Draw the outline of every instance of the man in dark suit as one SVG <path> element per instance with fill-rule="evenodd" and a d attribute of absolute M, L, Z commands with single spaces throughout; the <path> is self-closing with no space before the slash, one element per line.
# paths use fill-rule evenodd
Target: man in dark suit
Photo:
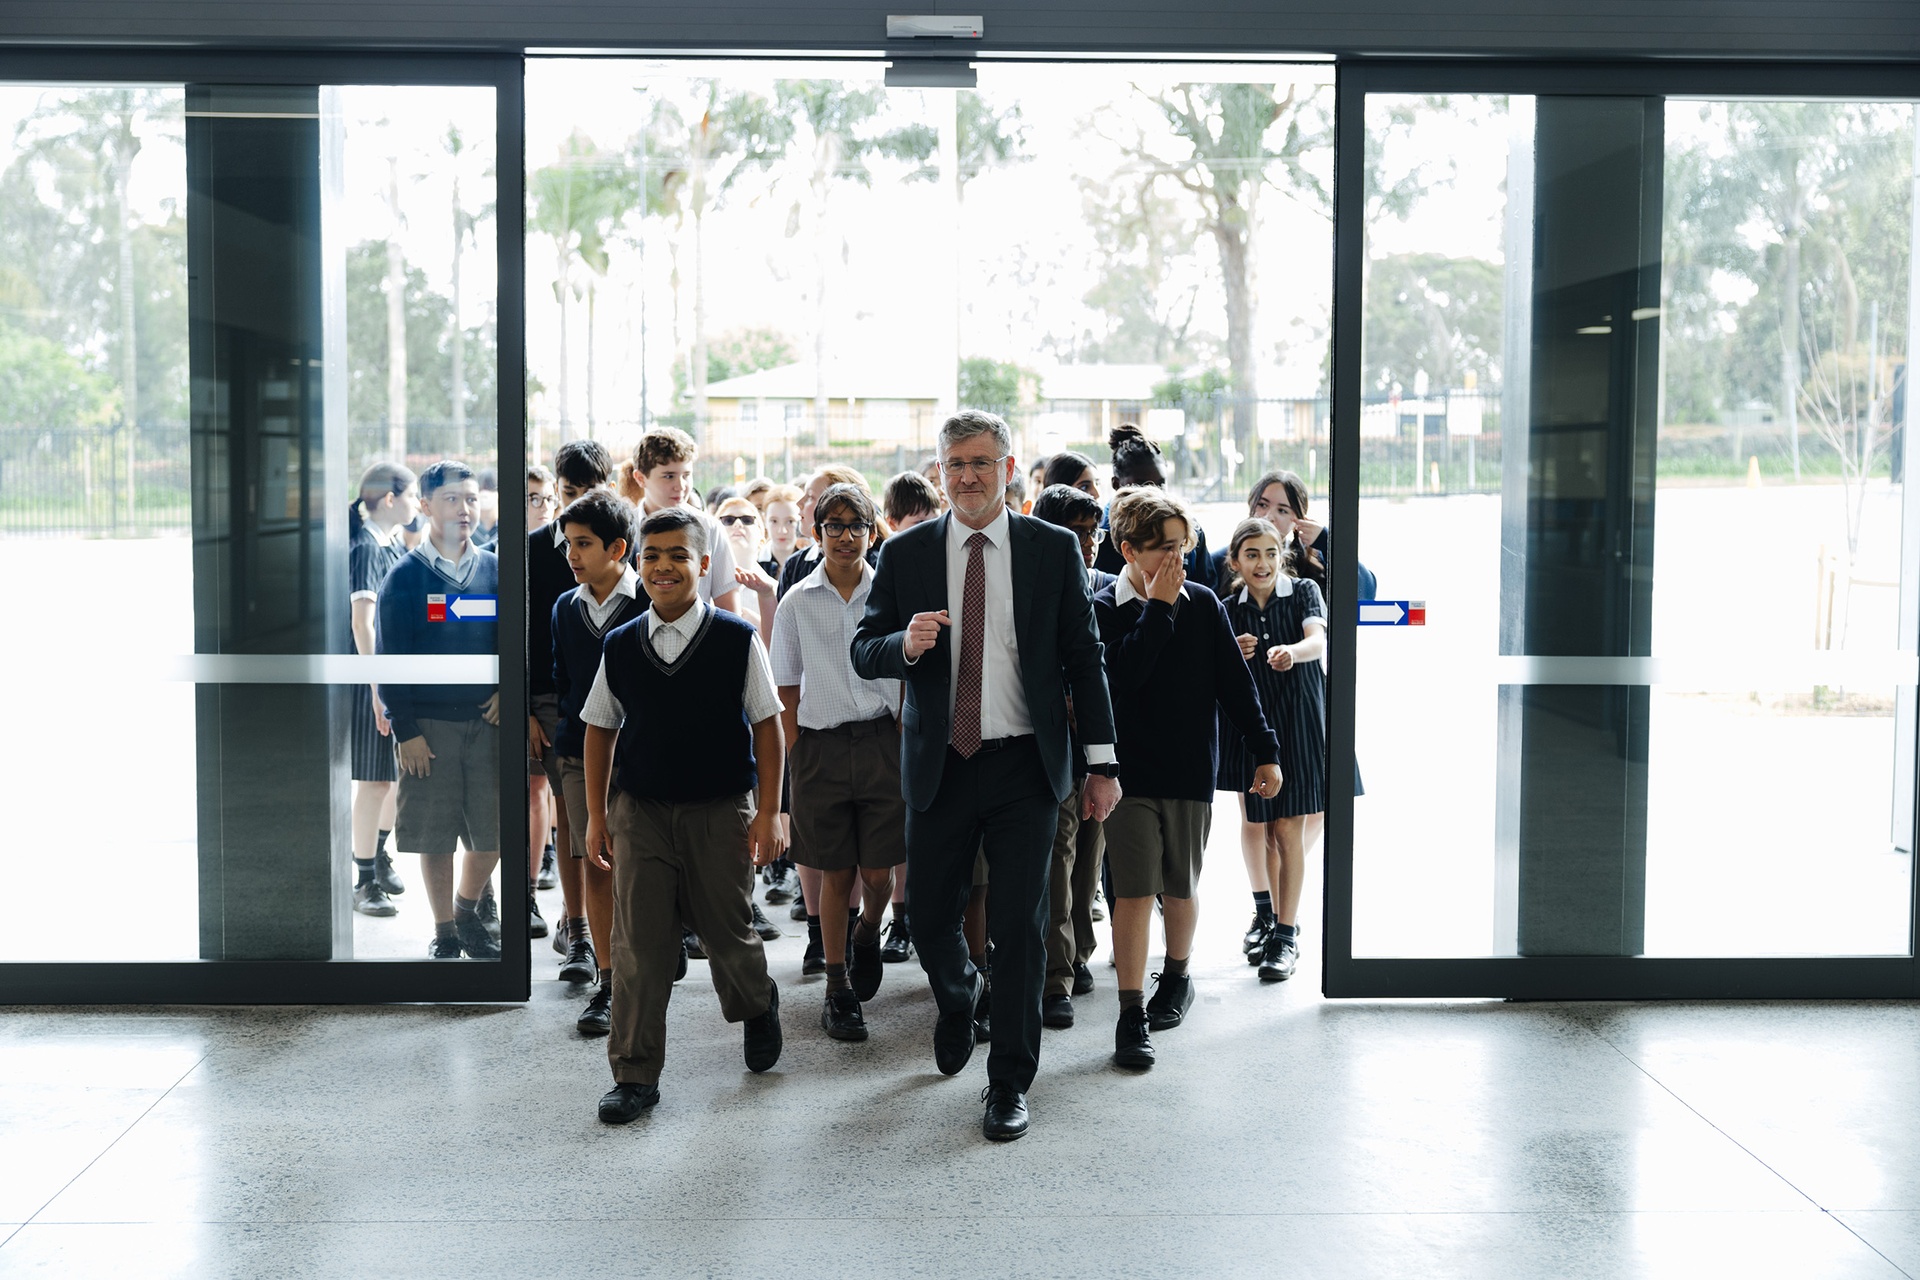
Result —
<path fill-rule="evenodd" d="M 1003 1141 L 1021 1137 L 1029 1126 L 1025 1096 L 1035 1073 L 1040 1041 L 1051 848 L 1059 804 L 1073 791 L 1067 698 L 1091 769 L 1084 793 L 1086 816 L 1101 821 L 1119 799 L 1112 713 L 1081 555 L 1072 533 L 1008 511 L 1004 494 L 1017 466 L 1007 425 L 993 414 L 963 409 L 942 425 L 938 456 L 952 511 L 887 540 L 851 652 L 862 678 L 904 680 L 902 771 L 907 811 L 907 908 L 917 946 L 940 1012 L 935 1032 L 936 1063 L 943 1074 L 958 1074 L 972 1055 L 974 1009 L 985 979 L 969 958 L 961 923 L 977 852 L 985 852 L 991 885 L 990 934 L 995 952 L 984 1134 Z"/>

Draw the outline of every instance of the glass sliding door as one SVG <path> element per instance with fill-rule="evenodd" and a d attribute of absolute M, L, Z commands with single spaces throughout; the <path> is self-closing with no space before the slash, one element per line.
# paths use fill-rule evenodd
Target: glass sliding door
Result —
<path fill-rule="evenodd" d="M 67 912 L 26 912 L 0 947 L 0 998 L 11 1000 L 336 1000 L 520 998 L 526 990 L 525 836 L 525 812 L 523 724 L 481 704 L 518 705 L 523 512 L 515 501 L 483 522 L 479 490 L 521 467 L 518 343 L 519 248 L 519 185 L 517 62 L 422 65 L 347 60 L 81 59 L 38 59 L 34 81 L 0 84 L 12 147 L 0 159 L 0 233 L 8 247 L 0 336 L 13 370 L 0 381 L 0 577 L 22 609 L 8 664 L 30 733 L 13 738 L 0 787 L 16 825 L 7 849 L 17 883 L 68 884 L 82 866 L 90 925 L 78 934 Z M 401 708 L 472 703 L 471 726 L 432 749 L 468 777 L 455 877 L 498 903 L 500 941 L 477 942 L 460 963 L 433 962 L 441 833 L 379 812 L 391 792 Z M 386 567 L 435 550 L 481 574 L 443 635 L 378 622 L 428 610 L 387 590 Z M 389 914 L 355 910 L 356 815 L 406 888 Z M 446 519 L 418 501 L 421 476 L 472 500 Z M 489 522 L 500 569 L 459 547 Z"/>
<path fill-rule="evenodd" d="M 1329 990 L 1334 993 L 1613 995 L 1903 992 L 1912 982 L 1915 626 L 1919 523 L 1904 444 L 1915 251 L 1913 85 L 1838 99 L 1817 73 L 1752 92 L 1734 73 L 1472 75 L 1356 72 L 1343 88 L 1341 333 L 1336 361 L 1336 519 L 1349 510 L 1380 597 L 1423 600 L 1423 626 L 1363 626 L 1334 591 L 1351 646 L 1352 743 L 1365 785 L 1331 844 Z"/>

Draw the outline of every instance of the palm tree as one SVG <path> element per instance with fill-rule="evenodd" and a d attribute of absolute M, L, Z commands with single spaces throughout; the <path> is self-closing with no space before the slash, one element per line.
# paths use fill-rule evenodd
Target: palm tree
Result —
<path fill-rule="evenodd" d="M 557 404 L 562 441 L 574 438 L 570 404 L 569 296 L 588 297 L 589 282 L 573 283 L 575 261 L 585 265 L 593 277 L 604 276 L 608 267 L 607 240 L 636 202 L 635 173 L 625 157 L 602 151 L 578 129 L 563 144 L 558 162 L 536 171 L 529 180 L 529 195 L 533 210 L 529 228 L 547 236 L 554 246 L 554 291 L 560 310 Z"/>

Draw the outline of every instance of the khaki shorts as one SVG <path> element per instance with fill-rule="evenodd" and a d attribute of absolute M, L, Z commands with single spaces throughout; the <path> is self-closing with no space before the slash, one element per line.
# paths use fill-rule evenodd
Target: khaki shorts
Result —
<path fill-rule="evenodd" d="M 1142 798 L 1125 795 L 1103 823 L 1107 864 L 1111 872 L 1113 894 L 1120 898 L 1142 898 L 1163 894 L 1177 898 L 1190 898 L 1194 894 L 1211 825 L 1212 805 L 1210 801 Z"/>
<path fill-rule="evenodd" d="M 557 776 L 556 790 L 567 813 L 570 840 L 568 851 L 573 858 L 586 857 L 586 833 L 589 816 L 587 806 L 584 762 L 581 757 L 564 757 L 553 751 L 552 755 Z"/>
<path fill-rule="evenodd" d="M 791 816 L 795 834 L 793 858 L 798 864 L 824 871 L 889 869 L 904 864 L 906 808 L 901 787 L 899 731 L 891 715 L 823 730 L 802 729 L 792 751 L 790 780 Z"/>
<path fill-rule="evenodd" d="M 428 776 L 420 777 L 401 771 L 398 782 L 394 844 L 399 851 L 418 854 L 453 854 L 462 842 L 471 851 L 494 853 L 500 850 L 498 729 L 478 718 L 467 721 L 419 720 L 420 731 L 433 755 Z"/>
<path fill-rule="evenodd" d="M 531 700 L 530 713 L 539 724 L 551 745 L 556 735 L 560 720 L 558 695 L 545 694 L 536 696 Z M 543 758 L 528 754 L 528 777 L 545 776 L 552 787 L 559 787 L 557 753 L 550 744 Z"/>

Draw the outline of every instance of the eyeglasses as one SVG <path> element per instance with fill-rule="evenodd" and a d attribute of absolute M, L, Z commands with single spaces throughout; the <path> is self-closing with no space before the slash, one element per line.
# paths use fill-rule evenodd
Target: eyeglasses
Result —
<path fill-rule="evenodd" d="M 730 527 L 737 525 L 753 526 L 758 522 L 758 516 L 750 514 L 737 514 L 733 515 L 725 515 L 718 517 L 720 523 Z"/>
<path fill-rule="evenodd" d="M 848 535 L 859 537 L 867 535 L 873 527 L 865 522 L 843 523 L 836 521 L 829 521 L 821 524 L 820 529 L 824 537 L 836 539 Z"/>
<path fill-rule="evenodd" d="M 985 477 L 991 474 L 1012 455 L 1008 454 L 988 460 L 960 460 L 942 461 L 939 466 L 950 475 L 962 476 L 970 474 L 976 477 Z"/>
<path fill-rule="evenodd" d="M 1103 543 L 1108 531 L 1098 526 L 1088 531 L 1079 532 L 1077 535 L 1082 543 L 1097 548 Z"/>
<path fill-rule="evenodd" d="M 529 494 L 527 499 L 529 507 L 549 507 L 555 504 L 556 500 L 553 496 L 542 494 Z"/>

